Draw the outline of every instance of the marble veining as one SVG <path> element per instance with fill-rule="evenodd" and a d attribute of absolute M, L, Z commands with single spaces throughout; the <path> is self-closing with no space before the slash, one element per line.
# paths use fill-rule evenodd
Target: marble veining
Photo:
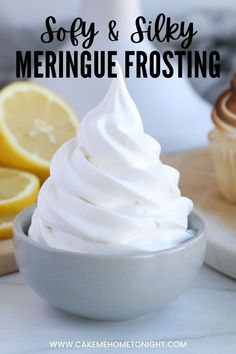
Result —
<path fill-rule="evenodd" d="M 56 340 L 150 340 L 180 340 L 187 341 L 187 349 L 159 349 L 157 353 L 218 354 L 235 354 L 236 342 L 236 281 L 221 274 L 208 267 L 204 266 L 188 291 L 187 291 L 174 302 L 160 312 L 132 321 L 120 323 L 103 323 L 84 320 L 77 317 L 63 312 L 49 305 L 36 294 L 26 283 L 19 273 L 0 277 L 0 311 L 1 315 L 0 326 L 0 352 L 6 354 L 51 353 L 56 351 L 49 348 L 49 341 Z M 79 353 L 102 352 L 98 349 L 79 349 Z M 122 349 L 107 350 L 103 352 L 112 353 L 123 353 Z M 138 350 L 139 353 L 157 352 L 157 349 Z M 64 353 L 73 353 L 77 350 L 58 350 Z M 128 349 L 128 353 L 137 353 L 137 349 Z"/>

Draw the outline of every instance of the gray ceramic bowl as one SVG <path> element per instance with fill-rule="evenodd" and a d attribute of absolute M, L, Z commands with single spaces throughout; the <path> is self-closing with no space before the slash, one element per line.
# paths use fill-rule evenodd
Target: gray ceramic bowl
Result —
<path fill-rule="evenodd" d="M 154 252 L 144 255 L 122 256 L 109 256 L 82 254 L 58 250 L 43 246 L 31 239 L 27 235 L 34 207 L 25 210 L 17 216 L 14 225 L 14 240 L 16 260 L 21 273 L 36 292 L 49 303 L 64 310 L 90 319 L 118 321 L 132 319 L 157 310 L 168 304 L 186 289 L 203 263 L 206 240 L 204 233 L 204 225 L 198 215 L 193 211 L 189 217 L 189 228 L 196 232 L 196 236 L 192 239 L 183 243 L 177 247 L 167 250 Z"/>

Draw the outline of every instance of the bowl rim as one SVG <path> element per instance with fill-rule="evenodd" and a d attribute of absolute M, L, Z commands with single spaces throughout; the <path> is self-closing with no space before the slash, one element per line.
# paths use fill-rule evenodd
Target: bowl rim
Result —
<path fill-rule="evenodd" d="M 54 248 L 47 245 L 44 245 L 36 241 L 31 238 L 23 231 L 22 226 L 23 221 L 27 218 L 27 219 L 32 218 L 32 215 L 36 207 L 36 204 L 32 206 L 25 209 L 18 214 L 15 219 L 13 223 L 13 240 L 15 241 L 16 238 L 20 238 L 25 242 L 27 242 L 35 247 L 47 252 L 52 253 L 57 253 L 89 258 L 98 258 L 105 259 L 103 258 L 114 259 L 124 259 L 130 258 L 134 259 L 141 258 L 150 258 L 155 256 L 159 254 L 166 254 L 175 253 L 179 252 L 188 247 L 190 247 L 202 239 L 205 240 L 205 224 L 203 220 L 197 212 L 193 210 L 191 212 L 188 216 L 188 220 L 192 216 L 197 220 L 198 228 L 196 235 L 190 239 L 185 241 L 178 245 L 174 247 L 166 249 L 149 252 L 134 254 L 126 255 L 118 254 L 120 255 L 104 254 L 97 254 L 66 250 Z"/>

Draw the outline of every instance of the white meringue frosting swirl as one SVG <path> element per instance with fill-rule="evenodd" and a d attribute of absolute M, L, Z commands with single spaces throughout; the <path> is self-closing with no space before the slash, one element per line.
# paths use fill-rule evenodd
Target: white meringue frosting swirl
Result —
<path fill-rule="evenodd" d="M 33 216 L 29 232 L 29 236 L 41 243 L 59 249 L 85 253 L 106 254 L 129 254 L 154 251 L 171 248 L 192 237 L 187 231 L 188 216 L 192 209 L 192 202 L 187 198 L 181 196 L 178 186 L 179 172 L 173 168 L 163 164 L 160 160 L 160 145 L 156 140 L 144 133 L 141 119 L 136 106 L 130 96 L 124 82 L 119 64 L 116 63 L 117 78 L 113 80 L 106 96 L 100 104 L 85 116 L 79 129 L 78 137 L 71 140 L 62 146 L 56 153 L 51 162 L 50 176 L 41 189 L 38 199 L 38 204 Z"/>

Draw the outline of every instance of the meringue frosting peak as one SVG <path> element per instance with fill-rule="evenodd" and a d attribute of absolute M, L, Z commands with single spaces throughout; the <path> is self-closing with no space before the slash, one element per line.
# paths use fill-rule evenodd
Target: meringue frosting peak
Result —
<path fill-rule="evenodd" d="M 218 129 L 224 133 L 232 137 L 232 138 L 236 138 L 236 73 L 231 82 L 231 88 L 221 94 L 217 100 L 212 113 L 212 118 L 213 122 Z"/>
<path fill-rule="evenodd" d="M 29 231 L 29 236 L 39 242 L 54 248 L 83 253 L 122 255 L 156 251 L 173 247 L 193 236 L 187 231 L 188 223 L 188 216 L 193 206 L 191 200 L 182 196 L 178 187 L 179 175 L 178 171 L 171 167 L 163 164 L 160 159 L 160 145 L 156 140 L 144 132 L 141 118 L 137 108 L 127 90 L 119 64 L 116 63 L 117 78 L 114 78 L 104 100 L 84 117 L 79 129 L 78 136 L 64 144 L 56 153 L 51 162 L 50 176 L 40 190 L 37 207 L 34 213 Z"/>

